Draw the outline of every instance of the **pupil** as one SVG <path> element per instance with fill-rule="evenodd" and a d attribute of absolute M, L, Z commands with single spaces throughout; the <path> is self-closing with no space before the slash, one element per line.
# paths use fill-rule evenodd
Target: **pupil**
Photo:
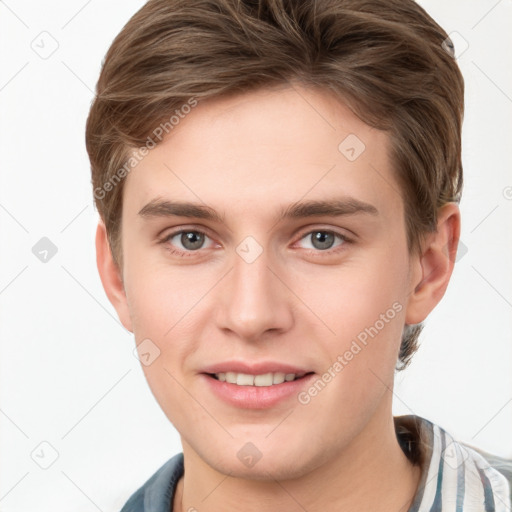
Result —
<path fill-rule="evenodd" d="M 322 232 L 319 231 L 312 235 L 313 247 L 320 249 L 327 249 L 331 247 L 334 241 L 334 236 L 332 233 Z"/>
<path fill-rule="evenodd" d="M 186 233 L 182 233 L 181 238 L 181 242 L 185 248 L 193 250 L 200 248 L 204 240 L 204 236 L 202 234 L 193 232 L 188 232 Z"/>

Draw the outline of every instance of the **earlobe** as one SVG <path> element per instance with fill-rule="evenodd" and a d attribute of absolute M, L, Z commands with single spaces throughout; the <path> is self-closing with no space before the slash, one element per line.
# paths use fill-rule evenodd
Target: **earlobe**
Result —
<path fill-rule="evenodd" d="M 105 226 L 101 218 L 98 224 L 96 234 L 96 258 L 97 266 L 103 287 L 109 300 L 115 308 L 121 322 L 128 331 L 133 332 L 132 324 L 129 312 L 128 303 L 120 270 L 114 260 L 112 256 L 111 250 Z"/>
<path fill-rule="evenodd" d="M 455 262 L 460 233 L 460 212 L 456 203 L 448 203 L 439 209 L 438 216 L 437 231 L 428 235 L 422 248 L 421 255 L 415 263 L 420 271 L 416 275 L 421 274 L 421 278 L 411 283 L 411 292 L 406 310 L 406 324 L 417 324 L 423 322 L 428 315 L 443 297 L 452 274 Z"/>

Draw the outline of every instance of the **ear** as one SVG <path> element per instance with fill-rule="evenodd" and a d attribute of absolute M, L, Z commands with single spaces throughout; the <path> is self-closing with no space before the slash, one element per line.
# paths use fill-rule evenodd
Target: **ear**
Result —
<path fill-rule="evenodd" d="M 102 220 L 100 220 L 97 227 L 96 236 L 96 258 L 97 266 L 102 284 L 108 298 L 116 310 L 120 320 L 123 325 L 128 331 L 133 332 L 132 324 L 122 278 L 121 272 L 113 258 L 105 226 Z"/>
<path fill-rule="evenodd" d="M 415 257 L 411 274 L 415 280 L 411 284 L 413 288 L 407 306 L 405 324 L 417 324 L 422 322 L 440 301 L 446 290 L 454 267 L 460 234 L 460 212 L 456 203 L 448 203 L 439 209 L 438 214 L 437 231 L 428 235 L 422 248 L 421 255 Z"/>

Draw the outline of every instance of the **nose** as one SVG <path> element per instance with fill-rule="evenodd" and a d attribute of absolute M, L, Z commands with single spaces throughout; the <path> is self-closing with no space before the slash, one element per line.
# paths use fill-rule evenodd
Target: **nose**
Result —
<path fill-rule="evenodd" d="M 218 294 L 217 319 L 218 327 L 225 331 L 230 331 L 246 341 L 257 341 L 267 337 L 270 332 L 278 333 L 287 331 L 293 324 L 293 294 L 287 287 L 287 280 L 281 268 L 270 258 L 267 249 L 263 251 L 254 261 L 247 259 L 235 252 L 233 260 L 233 267 L 224 280 Z"/>

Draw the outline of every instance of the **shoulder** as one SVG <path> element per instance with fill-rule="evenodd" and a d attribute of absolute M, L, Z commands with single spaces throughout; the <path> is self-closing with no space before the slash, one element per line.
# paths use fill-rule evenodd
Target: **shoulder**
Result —
<path fill-rule="evenodd" d="M 432 504 L 443 502 L 443 495 L 455 496 L 460 506 L 464 503 L 485 501 L 486 510 L 495 510 L 495 502 L 507 503 L 509 507 L 512 502 L 512 460 L 485 451 L 468 443 L 458 441 L 448 432 L 441 427 L 424 418 L 413 415 L 394 417 L 397 437 L 404 452 L 413 464 L 421 466 L 422 476 L 420 485 L 412 510 L 431 510 Z"/>
<path fill-rule="evenodd" d="M 494 469 L 499 473 L 503 475 L 507 480 L 510 486 L 511 494 L 511 500 L 512 498 L 512 459 L 506 458 L 492 454 L 474 446 L 465 443 L 461 443 L 466 447 L 476 452 L 486 460 L 490 467 Z"/>
<path fill-rule="evenodd" d="M 172 502 L 176 485 L 184 472 L 183 457 L 183 453 L 179 453 L 169 460 L 162 466 L 135 492 L 131 496 L 120 512 L 167 512 L 172 511 Z"/>

